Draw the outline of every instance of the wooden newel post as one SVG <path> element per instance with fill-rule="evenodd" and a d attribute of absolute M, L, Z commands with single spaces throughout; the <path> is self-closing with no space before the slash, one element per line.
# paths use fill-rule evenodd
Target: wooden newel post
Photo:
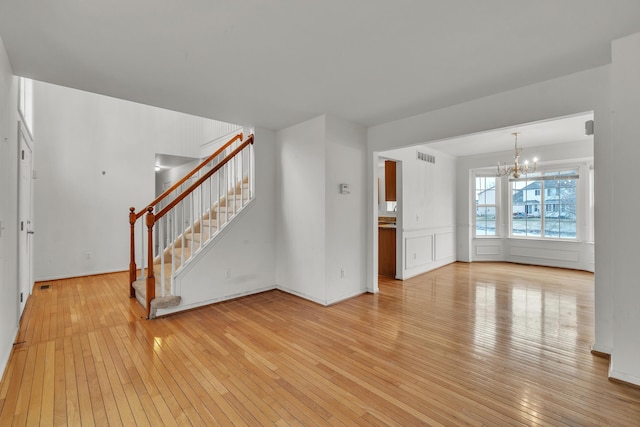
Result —
<path fill-rule="evenodd" d="M 153 228 L 155 221 L 155 217 L 152 206 L 147 208 L 146 224 L 148 231 L 148 256 L 147 267 L 146 290 L 146 300 L 147 318 L 149 318 L 151 310 L 150 304 L 153 299 L 155 299 L 155 280 L 153 260 Z"/>
<path fill-rule="evenodd" d="M 136 221 L 135 208 L 131 207 L 129 212 L 130 232 L 130 259 L 129 270 L 130 292 L 130 296 L 131 298 L 135 297 L 135 289 L 133 288 L 133 284 L 137 279 L 137 268 L 135 262 L 135 223 Z"/>

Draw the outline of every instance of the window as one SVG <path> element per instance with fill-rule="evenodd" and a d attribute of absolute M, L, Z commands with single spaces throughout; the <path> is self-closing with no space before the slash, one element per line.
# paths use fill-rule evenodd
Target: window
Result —
<path fill-rule="evenodd" d="M 497 194 L 497 178 L 494 176 L 476 176 L 475 181 L 475 236 L 496 236 L 496 225 L 497 199 L 499 199 L 499 194 Z"/>
<path fill-rule="evenodd" d="M 511 208 L 512 212 L 511 225 L 511 236 L 525 236 L 555 239 L 576 239 L 577 208 L 577 186 L 578 174 L 577 170 L 554 170 L 541 173 L 529 174 L 525 179 L 511 180 Z"/>
<path fill-rule="evenodd" d="M 33 81 L 29 79 L 20 78 L 19 83 L 19 102 L 18 109 L 21 116 L 22 120 L 30 135 L 33 136 Z"/>

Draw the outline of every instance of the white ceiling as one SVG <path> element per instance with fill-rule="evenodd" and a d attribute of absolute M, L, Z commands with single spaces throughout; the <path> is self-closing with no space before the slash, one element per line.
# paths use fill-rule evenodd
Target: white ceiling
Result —
<path fill-rule="evenodd" d="M 366 126 L 377 124 L 609 63 L 611 40 L 640 31 L 640 1 L 636 0 L 429 0 L 134 0 L 87 1 L 69 0 L 0 0 L 0 33 L 15 74 L 44 81 L 234 123 L 280 129 L 326 112 Z"/>
<path fill-rule="evenodd" d="M 523 154 L 528 154 L 532 159 L 535 154 L 535 150 L 529 150 L 534 147 L 586 141 L 590 141 L 594 137 L 585 135 L 585 122 L 594 118 L 593 112 L 571 116 L 506 128 L 433 142 L 426 146 L 457 157 L 513 150 L 515 141 L 512 133 L 519 132 L 518 141 L 518 146 L 524 149 Z"/>

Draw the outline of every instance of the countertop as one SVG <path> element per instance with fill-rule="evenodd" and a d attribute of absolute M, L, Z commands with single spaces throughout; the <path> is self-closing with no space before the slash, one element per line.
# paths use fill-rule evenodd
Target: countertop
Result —
<path fill-rule="evenodd" d="M 394 223 L 379 223 L 378 225 L 379 229 L 396 229 L 396 224 Z"/>

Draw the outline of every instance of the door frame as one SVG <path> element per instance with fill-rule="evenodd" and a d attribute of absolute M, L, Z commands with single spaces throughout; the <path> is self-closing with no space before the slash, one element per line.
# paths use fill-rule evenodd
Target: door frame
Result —
<path fill-rule="evenodd" d="M 17 152 L 18 172 L 18 191 L 17 216 L 18 222 L 17 226 L 18 232 L 17 253 L 18 273 L 17 290 L 18 322 L 20 320 L 28 299 L 32 292 L 33 284 L 33 180 L 33 142 L 30 133 L 21 120 L 17 121 L 17 138 L 18 148 Z M 22 178 L 23 167 L 25 167 L 23 160 L 23 144 L 30 153 L 29 157 L 28 172 L 28 183 L 26 188 L 23 187 Z M 23 203 L 25 196 L 27 205 L 24 213 L 23 211 Z M 22 259 L 26 251 L 27 260 Z"/>

